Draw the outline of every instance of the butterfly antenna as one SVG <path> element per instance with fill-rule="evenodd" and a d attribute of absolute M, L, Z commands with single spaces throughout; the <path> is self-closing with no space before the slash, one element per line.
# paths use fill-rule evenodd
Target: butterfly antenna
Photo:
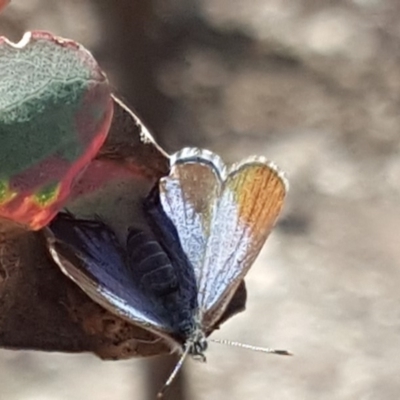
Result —
<path fill-rule="evenodd" d="M 178 373 L 181 369 L 184 362 L 189 352 L 190 346 L 186 345 L 183 353 L 174 368 L 167 380 L 157 395 L 157 398 L 160 399 L 162 398 L 169 387 L 176 377 Z"/>
<path fill-rule="evenodd" d="M 254 351 L 272 354 L 283 355 L 288 356 L 292 356 L 293 354 L 286 350 L 280 350 L 268 348 L 261 347 L 245 344 L 238 342 L 228 340 L 210 339 L 212 342 L 231 346 L 244 348 L 247 349 Z"/>

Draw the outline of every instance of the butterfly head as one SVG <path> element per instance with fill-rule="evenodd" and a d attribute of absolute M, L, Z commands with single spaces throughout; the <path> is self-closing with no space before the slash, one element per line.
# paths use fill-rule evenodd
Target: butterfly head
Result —
<path fill-rule="evenodd" d="M 193 332 L 192 332 L 185 345 L 188 349 L 189 354 L 195 359 L 205 362 L 206 358 L 204 354 L 208 347 L 208 343 L 205 334 L 200 325 L 201 324 L 197 324 Z"/>
<path fill-rule="evenodd" d="M 174 368 L 169 377 L 162 388 L 159 392 L 157 396 L 158 398 L 162 398 L 165 392 L 175 378 L 182 367 L 185 360 L 189 353 L 194 359 L 199 360 L 205 362 L 206 360 L 204 353 L 207 350 L 208 344 L 205 334 L 200 323 L 201 322 L 196 321 L 191 330 L 187 332 L 186 340 L 182 347 L 183 351 L 177 363 Z"/>

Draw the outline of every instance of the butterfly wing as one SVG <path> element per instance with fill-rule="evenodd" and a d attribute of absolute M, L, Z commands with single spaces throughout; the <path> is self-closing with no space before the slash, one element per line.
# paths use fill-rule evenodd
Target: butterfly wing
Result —
<path fill-rule="evenodd" d="M 157 306 L 157 302 L 150 297 L 144 295 L 137 280 L 132 279 L 132 275 L 126 265 L 124 253 L 115 235 L 107 225 L 101 221 L 77 220 L 71 214 L 59 213 L 46 230 L 46 236 L 50 253 L 53 259 L 63 272 L 72 280 L 90 297 L 96 302 L 114 314 L 123 318 L 129 322 L 151 331 L 171 342 L 169 335 L 172 329 L 169 325 L 167 316 L 163 315 L 163 309 Z"/>
<path fill-rule="evenodd" d="M 231 299 L 227 303 L 223 313 L 221 314 L 219 318 L 213 321 L 213 325 L 207 324 L 205 332 L 207 336 L 213 332 L 214 330 L 219 328 L 222 324 L 235 315 L 245 310 L 246 303 L 247 299 L 247 291 L 244 280 L 242 280 Z"/>
<path fill-rule="evenodd" d="M 281 211 L 287 188 L 286 180 L 276 166 L 261 157 L 252 157 L 231 168 L 224 182 L 221 194 L 213 218 L 212 229 L 208 242 L 202 270 L 198 283 L 200 308 L 204 310 L 204 324 L 211 327 L 222 315 L 234 293 L 258 255 L 273 227 Z"/>
<path fill-rule="evenodd" d="M 195 275 L 190 260 L 182 247 L 176 227 L 165 212 L 160 201 L 159 189 L 157 186 L 150 194 L 145 201 L 144 206 L 144 213 L 148 222 L 150 229 L 156 237 L 159 244 L 167 256 L 173 266 L 174 273 L 179 283 L 175 299 L 176 304 L 175 308 L 188 317 L 184 318 L 182 315 L 182 320 L 188 320 L 192 318 L 194 311 L 198 308 L 197 299 L 197 289 Z M 167 299 L 171 307 L 173 307 L 171 296 Z"/>
<path fill-rule="evenodd" d="M 212 327 L 220 319 L 242 280 L 257 256 L 272 229 L 281 210 L 287 187 L 284 177 L 274 165 L 261 157 L 251 158 L 227 170 L 219 157 L 210 152 L 194 149 L 185 149 L 173 156 L 170 175 L 160 180 L 160 198 L 165 212 L 175 225 L 183 248 L 193 266 L 198 290 L 198 304 L 202 313 L 203 323 L 206 327 Z"/>
<path fill-rule="evenodd" d="M 223 169 L 222 162 L 218 156 L 210 152 L 193 148 L 187 148 L 171 156 L 171 170 L 169 176 L 161 178 L 159 185 L 159 192 L 160 200 L 163 210 L 172 222 L 176 229 L 183 249 L 192 264 L 196 278 L 201 274 L 205 251 L 211 230 L 212 217 L 221 191 L 221 178 L 220 173 Z"/>

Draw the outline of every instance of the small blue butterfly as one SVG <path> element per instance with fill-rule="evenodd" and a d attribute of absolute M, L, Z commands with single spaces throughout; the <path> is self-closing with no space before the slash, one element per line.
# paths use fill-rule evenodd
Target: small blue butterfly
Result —
<path fill-rule="evenodd" d="M 217 155 L 206 150 L 187 148 L 170 157 L 171 173 L 162 178 L 142 204 L 150 230 L 136 228 L 133 221 L 125 243 L 120 243 L 112 230 L 103 221 L 76 219 L 72 214 L 60 213 L 46 230 L 50 253 L 59 268 L 97 303 L 131 323 L 148 330 L 162 339 L 174 350 L 203 359 L 207 344 L 207 337 L 227 319 L 244 309 L 246 300 L 244 277 L 256 258 L 273 227 L 282 208 L 288 185 L 283 175 L 275 165 L 261 157 L 253 157 L 227 168 Z M 284 351 L 267 350 L 281 354 L 289 354 Z"/>

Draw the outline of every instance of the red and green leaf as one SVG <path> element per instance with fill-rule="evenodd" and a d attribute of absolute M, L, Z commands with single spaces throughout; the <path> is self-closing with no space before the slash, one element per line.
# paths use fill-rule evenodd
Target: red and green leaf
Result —
<path fill-rule="evenodd" d="M 37 31 L 27 33 L 19 43 L 13 43 L 0 36 L 0 142 L 0 216 L 10 219 L 36 230 L 46 225 L 67 201 L 74 181 L 83 171 L 96 155 L 106 138 L 112 120 L 113 104 L 107 79 L 95 60 L 87 50 L 74 41 L 60 38 L 49 33 Z"/>

